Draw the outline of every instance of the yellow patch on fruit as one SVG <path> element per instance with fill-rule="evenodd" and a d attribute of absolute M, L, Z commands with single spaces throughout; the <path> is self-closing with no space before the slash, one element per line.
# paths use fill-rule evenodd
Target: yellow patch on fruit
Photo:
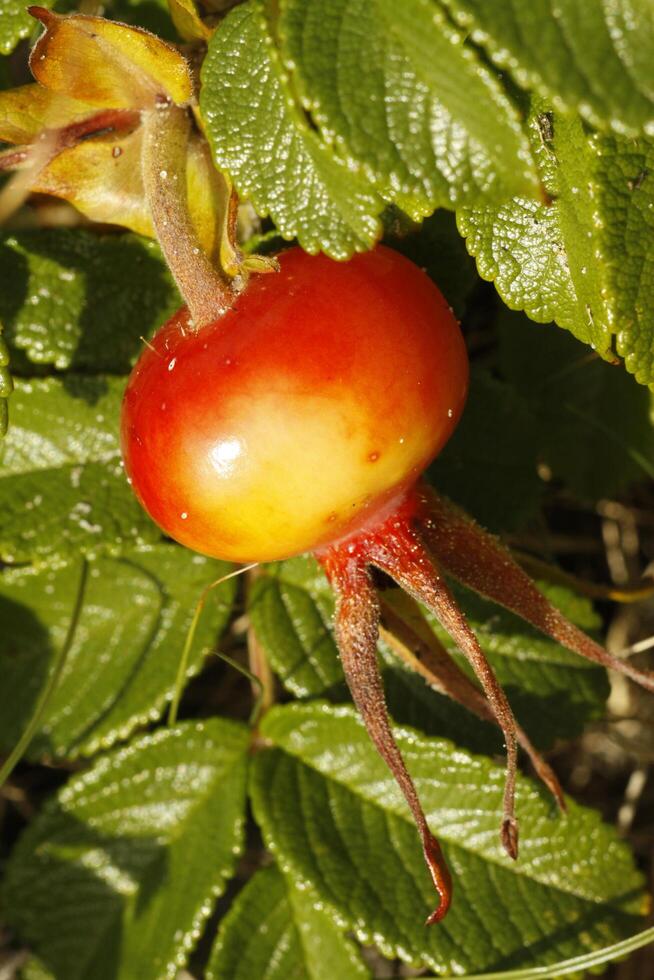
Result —
<path fill-rule="evenodd" d="M 174 428 L 167 432 L 166 458 L 176 458 L 180 483 L 175 488 L 176 525 L 175 538 L 198 551 L 236 561 L 269 560 L 318 547 L 365 524 L 367 511 L 373 505 L 378 519 L 380 501 L 385 495 L 391 503 L 417 476 L 434 450 L 430 432 L 407 429 L 406 435 L 389 442 L 381 424 L 379 433 L 371 432 L 363 409 L 350 392 L 333 390 L 327 397 L 277 389 L 230 399 L 221 438 L 215 441 L 215 419 L 193 418 L 193 436 L 176 442 Z M 204 460 L 201 467 L 191 467 L 190 460 Z"/>

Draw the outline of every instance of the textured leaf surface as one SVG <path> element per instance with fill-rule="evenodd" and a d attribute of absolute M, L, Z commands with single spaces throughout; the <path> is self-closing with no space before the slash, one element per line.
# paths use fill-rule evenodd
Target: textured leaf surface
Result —
<path fill-rule="evenodd" d="M 73 779 L 32 823 L 12 855 L 3 892 L 3 905 L 22 940 L 31 945 L 46 967 L 67 980 L 150 980 L 174 977 L 178 966 L 182 966 L 232 869 L 243 842 L 244 800 L 248 731 L 233 722 L 214 720 L 160 731 L 100 760 L 90 771 Z"/>
<path fill-rule="evenodd" d="M 51 364 L 59 369 L 74 368 L 98 371 L 126 371 L 139 354 L 141 346 L 140 336 L 147 336 L 180 305 L 178 295 L 156 246 L 130 235 L 102 237 L 78 230 L 47 229 L 36 232 L 21 232 L 4 237 L 0 246 L 0 317 L 3 321 L 7 340 L 36 364 Z"/>
<path fill-rule="evenodd" d="M 278 30 L 288 63 L 306 106 L 326 137 L 353 167 L 362 168 L 385 198 L 395 202 L 415 218 L 430 213 L 437 206 L 459 204 L 487 196 L 500 200 L 516 194 L 536 194 L 538 183 L 519 115 L 500 85 L 435 4 L 427 0 L 353 0 L 285 0 Z"/>
<path fill-rule="evenodd" d="M 511 614 L 467 591 L 456 588 L 457 598 L 507 692 L 520 721 L 539 744 L 550 744 L 555 736 L 569 737 L 578 733 L 586 721 L 599 715 L 608 692 L 605 673 L 542 635 Z M 263 646 L 273 668 L 288 689 L 299 697 L 324 693 L 344 681 L 331 628 L 334 600 L 328 584 L 313 558 L 296 558 L 271 566 L 258 580 L 250 598 L 249 614 L 258 639 Z M 571 619 L 587 630 L 599 625 L 589 603 L 562 588 L 549 588 L 548 595 Z M 391 701 L 401 707 L 402 719 L 429 716 L 428 704 L 401 706 L 401 696 L 397 691 Z M 446 632 L 432 620 L 432 625 L 438 638 L 463 667 L 464 661 Z M 441 715 L 440 699 L 434 698 L 433 705 L 436 726 L 459 720 Z M 407 699 L 411 697 L 411 687 L 401 678 L 403 694 Z M 433 696 L 427 691 L 424 701 Z"/>
<path fill-rule="evenodd" d="M 346 938 L 310 887 L 287 878 L 274 866 L 257 872 L 244 888 L 223 921 L 208 965 L 207 980 L 252 980 L 256 977 L 268 980 L 333 980 L 340 978 L 363 980 L 370 976 L 352 943 Z"/>
<path fill-rule="evenodd" d="M 23 0 L 2 0 L 2 8 L 0 12 L 0 55 L 7 55 L 11 53 L 20 41 L 28 37 L 35 31 L 36 25 L 34 19 L 27 12 L 28 3 Z M 49 9 L 52 5 L 54 0 L 45 0 L 40 5 Z"/>
<path fill-rule="evenodd" d="M 642 480 L 654 459 L 654 433 L 650 419 L 650 395 L 625 373 L 591 355 L 571 337 L 553 325 L 533 326 L 522 315 L 504 310 L 499 325 L 501 367 L 504 374 L 527 401 L 534 423 L 531 439 L 537 443 L 539 459 L 547 464 L 556 478 L 563 479 L 572 491 L 583 498 L 594 500 L 621 492 L 634 482 Z"/>
<path fill-rule="evenodd" d="M 400 744 L 434 830 L 439 834 L 455 877 L 455 901 L 447 918 L 434 930 L 422 925 L 435 900 L 416 834 L 398 789 L 369 742 L 362 725 L 350 709 L 315 705 L 294 705 L 268 713 L 261 732 L 276 748 L 256 756 L 251 789 L 255 811 L 268 844 L 288 874 L 310 883 L 346 926 L 354 929 L 361 941 L 377 943 L 386 955 L 396 955 L 443 972 L 479 971 L 551 962 L 609 943 L 635 931 L 646 905 L 641 882 L 628 851 L 611 828 L 601 824 L 597 814 L 571 803 L 567 817 L 554 816 L 553 806 L 538 786 L 520 778 L 517 798 L 521 829 L 521 854 L 515 863 L 504 855 L 498 837 L 504 771 L 482 758 L 471 756 L 447 742 L 420 737 L 409 730 L 400 732 Z"/>
<path fill-rule="evenodd" d="M 251 0 L 230 12 L 212 38 L 202 71 L 201 111 L 217 165 L 231 176 L 240 194 L 249 198 L 260 215 L 271 215 L 281 233 L 288 238 L 297 237 L 303 247 L 312 254 L 322 249 L 336 259 L 370 248 L 382 232 L 378 217 L 383 204 L 365 180 L 335 158 L 309 125 L 300 107 L 295 103 L 290 83 L 274 44 L 262 0 Z"/>
<path fill-rule="evenodd" d="M 49 379 L 22 382 L 12 397 L 12 422 L 0 464 L 0 557 L 8 563 L 35 562 L 64 562 L 81 554 L 117 554 L 129 547 L 156 542 L 162 535 L 141 508 L 128 485 L 122 467 L 118 443 L 119 409 L 125 379 L 67 375 L 63 380 Z"/>
<path fill-rule="evenodd" d="M 494 281 L 500 294 L 511 309 L 523 309 L 532 319 L 542 322 L 554 320 L 609 360 L 613 359 L 611 348 L 613 339 L 627 369 L 643 384 L 654 384 L 654 269 L 649 246 L 654 220 L 654 145 L 649 138 L 631 139 L 587 133 L 577 120 L 552 115 L 541 102 L 535 104 L 529 124 L 543 182 L 553 198 L 552 203 L 536 204 L 520 197 L 502 206 L 462 209 L 457 219 L 483 278 Z"/>
<path fill-rule="evenodd" d="M 580 3 L 576 0 L 532 0 L 528 4 L 510 0 L 441 0 L 475 42 L 484 46 L 499 68 L 509 68 L 520 85 L 558 100 L 560 104 L 576 110 L 595 125 L 610 124 L 620 131 L 654 130 L 654 84 L 651 68 L 651 59 L 654 46 L 654 11 L 649 0 L 616 0 Z"/>
<path fill-rule="evenodd" d="M 34 757 L 44 754 L 69 757 L 94 752 L 128 736 L 135 727 L 157 719 L 171 695 L 183 646 L 198 597 L 206 586 L 230 569 L 226 564 L 197 556 L 173 544 L 160 544 L 145 552 L 128 553 L 122 560 L 102 559 L 91 566 L 80 618 L 64 672 L 29 754 Z M 64 640 L 78 589 L 79 571 L 77 564 L 57 570 L 6 570 L 0 579 L 0 618 L 7 628 L 0 638 L 0 744 L 9 750 L 14 745 L 27 725 L 34 703 L 44 685 L 53 658 Z M 234 592 L 234 582 L 228 581 L 212 593 L 196 633 L 189 673 L 196 673 L 227 621 Z"/>

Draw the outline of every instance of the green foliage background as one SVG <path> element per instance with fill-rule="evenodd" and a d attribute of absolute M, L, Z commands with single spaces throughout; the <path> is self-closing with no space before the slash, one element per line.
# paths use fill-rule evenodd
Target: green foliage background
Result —
<path fill-rule="evenodd" d="M 455 875 L 456 901 L 445 923 L 427 931 L 422 924 L 434 898 L 405 805 L 349 704 L 331 630 L 333 599 L 313 559 L 297 558 L 259 570 L 245 586 L 228 580 L 213 592 L 202 615 L 190 660 L 182 723 L 164 727 L 181 651 L 201 591 L 231 569 L 166 541 L 134 500 L 121 469 L 117 422 L 125 378 L 146 340 L 181 302 L 155 243 L 98 228 L 26 228 L 5 228 L 0 241 L 0 312 L 15 385 L 0 464 L 0 747 L 8 753 L 23 731 L 53 668 L 76 608 L 74 637 L 60 684 L 15 780 L 39 802 L 28 821 L 4 808 L 2 915 L 16 943 L 30 950 L 23 980 L 159 980 L 188 963 L 208 980 L 365 978 L 374 969 L 360 944 L 428 971 L 460 976 L 550 964 L 614 943 L 640 929 L 648 907 L 644 881 L 625 842 L 593 810 L 573 803 L 561 819 L 540 787 L 525 776 L 519 782 L 521 861 L 509 863 L 496 839 L 502 779 L 498 733 L 423 685 L 380 644 L 380 664 L 405 757 Z M 649 386 L 654 383 L 654 16 L 648 1 L 478 0 L 247 0 L 222 16 L 226 4 L 207 4 L 215 31 L 202 66 L 201 113 L 215 161 L 264 220 L 263 235 L 343 259 L 384 239 L 425 267 L 461 318 L 472 352 L 473 379 L 465 418 L 428 477 L 493 531 L 508 534 L 546 528 L 547 512 L 561 496 L 581 507 L 631 492 L 654 475 Z M 530 736 L 544 750 L 576 737 L 605 711 L 607 676 L 478 598 L 462 592 L 461 602 Z M 251 730 L 249 687 L 211 654 L 219 645 L 245 664 L 244 613 L 251 643 L 276 676 L 277 705 Z M 35 32 L 22 2 L 6 0 L 0 12 L 0 86 L 9 87 L 20 74 L 21 47 Z M 164 0 L 113 0 L 106 13 L 176 39 Z M 554 601 L 587 631 L 602 626 L 590 603 L 563 587 L 549 588 Z"/>

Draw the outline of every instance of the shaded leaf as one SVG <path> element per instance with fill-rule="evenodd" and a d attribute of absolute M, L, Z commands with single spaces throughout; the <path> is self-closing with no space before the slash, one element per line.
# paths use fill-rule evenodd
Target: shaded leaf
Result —
<path fill-rule="evenodd" d="M 195 555 L 173 544 L 160 544 L 145 552 L 128 553 L 121 560 L 101 559 L 92 566 L 75 635 L 64 672 L 30 750 L 30 756 L 50 755 L 71 757 L 93 753 L 129 736 L 134 729 L 157 719 L 172 696 L 180 657 L 198 598 L 205 587 L 230 569 L 226 564 Z M 8 750 L 15 744 L 26 726 L 34 704 L 47 678 L 52 661 L 68 629 L 79 578 L 77 566 L 70 565 L 58 570 L 49 569 L 36 573 L 30 569 L 5 570 L 0 580 L 0 617 L 8 629 L 0 638 L 0 744 Z M 228 619 L 235 588 L 230 580 L 213 593 L 196 631 L 188 675 L 196 674 Z"/>
<path fill-rule="evenodd" d="M 288 690 L 299 697 L 321 693 L 344 679 L 331 627 L 335 598 L 324 574 L 313 557 L 302 557 L 266 566 L 265 573 L 257 577 L 248 597 L 248 614 L 258 640 L 263 645 L 270 664 Z"/>
<path fill-rule="evenodd" d="M 454 216 L 449 211 L 439 209 L 410 232 L 395 235 L 392 229 L 388 243 L 426 271 L 441 291 L 457 317 L 463 317 L 471 293 L 479 281 L 474 263 L 457 231 Z"/>
<path fill-rule="evenodd" d="M 207 980 L 248 980 L 265 976 L 267 980 L 334 980 L 340 978 L 363 980 L 370 976 L 352 943 L 347 939 L 312 890 L 303 883 L 299 884 L 286 877 L 274 866 L 255 873 L 238 897 L 223 920 L 207 969 Z"/>
<path fill-rule="evenodd" d="M 539 512 L 544 486 L 537 473 L 538 445 L 535 439 L 536 419 L 532 408 L 521 391 L 493 377 L 488 371 L 479 369 L 472 372 L 467 404 L 462 418 L 451 438 L 428 471 L 429 479 L 438 489 L 469 511 L 479 522 L 495 531 L 509 531 L 523 526 Z M 471 473 L 477 474 L 477 479 L 471 479 Z"/>
<path fill-rule="evenodd" d="M 150 335 L 181 303 L 156 245 L 130 235 L 101 237 L 82 230 L 46 229 L 21 232 L 6 236 L 0 247 L 0 314 L 8 342 L 37 364 L 53 364 L 57 369 L 76 368 L 83 370 L 127 372 L 143 346 L 140 337 Z"/>
<path fill-rule="evenodd" d="M 140 506 L 127 483 L 122 467 L 118 439 L 120 401 L 123 379 L 67 375 L 63 381 L 52 379 L 20 383 L 12 399 L 12 414 L 16 422 L 5 441 L 4 464 L 0 468 L 0 557 L 8 564 L 65 562 L 77 558 L 81 552 L 88 555 L 118 554 L 126 549 L 160 540 L 161 534 Z"/>
<path fill-rule="evenodd" d="M 212 38 L 202 70 L 201 112 L 217 166 L 227 172 L 241 195 L 248 198 L 261 216 L 270 215 L 285 238 L 295 238 L 312 254 L 322 249 L 334 258 L 344 258 L 372 247 L 382 230 L 378 218 L 383 205 L 366 181 L 337 159 L 311 128 L 299 106 L 294 102 L 292 90 L 267 22 L 263 0 L 250 0 L 230 11 Z"/>
<path fill-rule="evenodd" d="M 362 169 L 386 199 L 395 202 L 415 219 L 431 212 L 435 207 L 473 202 L 481 196 L 501 200 L 517 194 L 536 195 L 538 182 L 519 114 L 494 76 L 485 67 L 436 4 L 426 0 L 373 0 L 285 0 L 278 30 L 289 70 L 309 111 L 327 139 L 353 168 Z"/>
<path fill-rule="evenodd" d="M 538 458 L 548 465 L 554 477 L 563 480 L 574 493 L 585 499 L 595 500 L 624 491 L 630 484 L 646 477 L 654 455 L 654 432 L 650 419 L 650 395 L 623 371 L 592 356 L 571 337 L 551 325 L 536 327 L 519 314 L 504 310 L 499 320 L 500 360 L 503 373 L 526 399 L 537 425 Z"/>
<path fill-rule="evenodd" d="M 491 4 L 482 0 L 440 0 L 476 43 L 484 46 L 498 67 L 510 70 L 519 84 L 557 101 L 559 105 L 576 110 L 594 125 L 610 124 L 620 132 L 654 131 L 654 86 L 651 69 L 651 57 L 654 44 L 654 13 L 648 0 L 613 0 L 609 3 L 580 3 L 575 0 L 533 0 L 529 4 L 498 0 Z"/>
<path fill-rule="evenodd" d="M 640 877 L 625 846 L 597 814 L 571 803 L 567 817 L 557 816 L 542 789 L 522 778 L 518 781 L 517 809 L 521 824 L 521 855 L 515 864 L 502 851 L 497 830 L 501 809 L 503 770 L 444 741 L 424 738 L 406 729 L 397 738 L 434 830 L 439 834 L 455 878 L 454 906 L 436 930 L 423 927 L 424 917 L 433 905 L 433 890 L 404 801 L 352 710 L 313 704 L 274 709 L 265 718 L 261 732 L 276 748 L 257 755 L 251 785 L 253 804 L 268 846 L 292 876 L 309 882 L 346 928 L 352 928 L 363 942 L 374 942 L 386 953 L 444 972 L 480 971 L 552 962 L 610 942 L 636 931 L 646 904 Z"/>
<path fill-rule="evenodd" d="M 248 733 L 242 726 L 221 719 L 161 730 L 99 760 L 89 772 L 74 777 L 31 824 L 11 856 L 3 891 L 3 904 L 22 941 L 30 944 L 47 969 L 68 980 L 154 980 L 174 977 L 187 958 L 212 907 L 215 897 L 223 891 L 243 844 L 244 802 Z"/>

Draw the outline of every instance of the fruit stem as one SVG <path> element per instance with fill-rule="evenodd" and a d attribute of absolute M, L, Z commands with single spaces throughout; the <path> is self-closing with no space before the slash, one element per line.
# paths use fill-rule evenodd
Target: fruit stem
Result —
<path fill-rule="evenodd" d="M 229 308 L 233 293 L 229 280 L 223 273 L 214 267 L 202 247 L 189 213 L 186 174 L 187 152 L 191 122 L 186 110 L 171 103 L 165 103 L 143 113 L 142 171 L 145 191 L 156 234 L 168 265 L 187 306 L 194 326 L 199 328 L 217 320 Z"/>

